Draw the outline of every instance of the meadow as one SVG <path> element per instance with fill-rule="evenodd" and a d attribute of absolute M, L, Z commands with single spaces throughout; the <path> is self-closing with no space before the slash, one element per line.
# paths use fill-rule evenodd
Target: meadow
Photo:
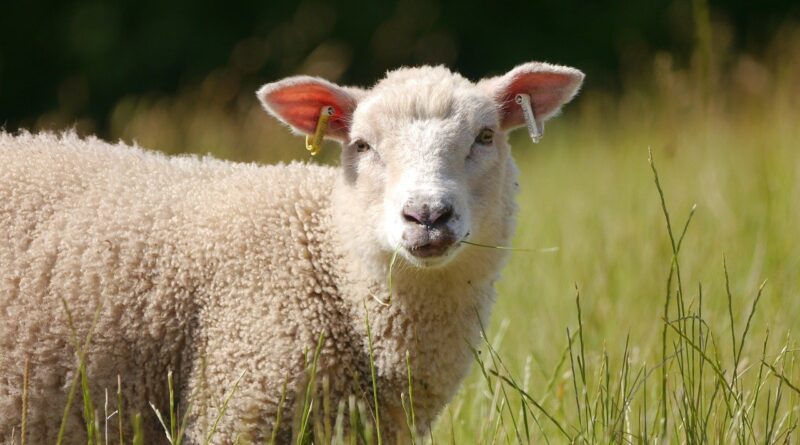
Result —
<path fill-rule="evenodd" d="M 513 247 L 532 251 L 515 250 L 498 286 L 498 299 L 491 320 L 485 320 L 485 342 L 477 351 L 474 369 L 425 442 L 441 443 L 797 443 L 800 432 L 800 352 L 795 329 L 800 311 L 800 166 L 800 40 L 796 31 L 788 31 L 769 52 L 760 55 L 724 54 L 711 59 L 701 55 L 680 69 L 668 54 L 659 54 L 616 93 L 587 88 L 546 130 L 542 143 L 533 146 L 522 130 L 511 135 L 520 174 L 519 217 Z M 267 162 L 307 159 L 300 140 L 268 118 L 225 68 L 175 97 L 130 97 L 121 100 L 110 119 L 111 135 L 174 154 L 186 147 L 228 159 Z M 338 150 L 331 144 L 316 162 L 335 163 Z"/>
<path fill-rule="evenodd" d="M 478 368 L 442 418 L 435 437 L 440 442 L 516 443 L 549 437 L 552 443 L 647 443 L 664 434 L 670 443 L 794 443 L 800 407 L 795 331 L 800 305 L 800 245 L 795 227 L 800 223 L 800 164 L 797 108 L 785 109 L 776 95 L 771 109 L 716 110 L 700 105 L 669 114 L 660 103 L 587 111 L 551 125 L 546 143 L 531 148 L 519 134 L 515 147 L 522 175 L 517 247 L 545 249 L 537 253 L 515 252 L 498 287 L 499 299 L 484 347 L 498 354 L 483 353 L 485 376 Z M 515 385 L 531 396 L 526 426 Z M 659 192 L 650 163 L 651 151 L 664 195 Z M 667 424 L 661 424 L 666 393 Z M 670 228 L 660 199 L 666 202 Z M 562 425 L 562 433 L 545 411 Z M 673 241 L 681 250 L 673 257 Z"/>
<path fill-rule="evenodd" d="M 587 94 L 548 128 L 544 143 L 532 147 L 523 135 L 515 135 L 515 154 L 521 170 L 520 215 L 515 247 L 559 249 L 555 252 L 515 252 L 498 287 L 499 298 L 478 365 L 456 400 L 446 410 L 433 437 L 439 443 L 569 443 L 656 443 L 660 437 L 667 443 L 796 443 L 800 403 L 796 328 L 800 305 L 800 244 L 796 228 L 800 222 L 800 112 L 797 87 L 790 80 L 798 67 L 764 68 L 760 80 L 734 69 L 714 82 L 704 82 L 698 71 L 671 69 L 668 56 L 656 64 L 653 79 L 616 97 Z"/>
<path fill-rule="evenodd" d="M 763 71 L 760 80 L 733 71 L 709 83 L 696 71 L 666 69 L 668 57 L 647 85 L 613 98 L 584 94 L 573 111 L 549 127 L 546 142 L 533 147 L 519 134 L 514 146 L 521 172 L 520 217 L 515 246 L 537 248 L 558 247 L 557 253 L 514 253 L 498 288 L 499 298 L 479 366 L 440 420 L 434 439 L 443 443 L 567 443 L 795 443 L 800 405 L 796 331 L 800 288 L 800 244 L 796 228 L 800 222 L 799 93 L 786 74 L 798 68 L 785 61 Z M 747 94 L 754 88 L 763 88 L 759 94 Z M 651 167 L 651 153 L 659 177 Z"/>

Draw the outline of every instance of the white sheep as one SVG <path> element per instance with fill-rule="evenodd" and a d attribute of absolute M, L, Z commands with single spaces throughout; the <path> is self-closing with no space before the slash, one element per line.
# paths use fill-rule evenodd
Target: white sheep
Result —
<path fill-rule="evenodd" d="M 370 319 L 383 436 L 389 443 L 408 434 L 400 394 L 408 390 L 406 356 L 410 357 L 417 427 L 424 432 L 453 395 L 471 363 L 469 344 L 478 341 L 478 313 L 486 320 L 494 300 L 493 286 L 506 256 L 503 251 L 464 245 L 461 241 L 507 246 L 514 228 L 517 171 L 507 141 L 508 131 L 525 123 L 523 108 L 513 100 L 520 94 L 529 95 L 538 128 L 576 94 L 584 75 L 576 69 L 542 63 L 527 63 L 501 76 L 473 83 L 443 67 L 404 68 L 391 72 L 370 90 L 347 88 L 314 77 L 294 77 L 264 86 L 257 94 L 267 111 L 301 134 L 314 134 L 321 112 L 333 107 L 325 135 L 342 143 L 341 167 L 300 164 L 264 166 L 182 156 L 172 158 L 136 148 L 68 134 L 0 134 L 0 442 L 21 430 L 23 388 L 27 390 L 27 443 L 54 443 L 77 362 L 74 345 L 90 331 L 96 308 L 101 307 L 85 364 L 94 401 L 103 401 L 106 388 L 114 396 L 120 375 L 127 423 L 130 413 L 141 411 L 149 440 L 164 437 L 148 402 L 167 412 L 167 370 L 174 370 L 180 406 L 193 406 L 186 435 L 191 443 L 201 442 L 238 377 L 238 388 L 217 427 L 214 444 L 270 438 L 285 384 L 284 420 L 302 401 L 307 381 L 306 360 L 323 334 L 317 377 L 328 379 L 333 406 L 351 393 L 370 401 L 371 385 L 365 315 Z M 68 420 L 65 444 L 86 441 L 79 395 Z M 292 435 L 291 421 L 281 422 L 278 436 L 284 443 Z M 387 268 L 396 251 L 392 288 L 388 289 Z"/>

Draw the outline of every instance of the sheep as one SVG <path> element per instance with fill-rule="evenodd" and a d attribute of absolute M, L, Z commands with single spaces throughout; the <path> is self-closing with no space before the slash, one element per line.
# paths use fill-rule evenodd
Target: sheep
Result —
<path fill-rule="evenodd" d="M 479 340 L 479 318 L 487 319 L 495 297 L 493 286 L 508 255 L 504 250 L 477 248 L 460 241 L 507 246 L 515 228 L 517 172 L 507 139 L 509 131 L 526 123 L 525 109 L 514 101 L 518 94 L 529 96 L 537 130 L 578 92 L 584 74 L 573 68 L 531 61 L 499 76 L 474 83 L 443 67 L 402 68 L 390 72 L 371 89 L 342 87 L 317 77 L 298 76 L 265 85 L 256 93 L 267 112 L 301 135 L 314 135 L 322 113 L 331 113 L 323 135 L 342 144 L 340 167 L 298 163 L 268 166 L 234 163 L 203 157 L 168 157 L 121 143 L 113 144 L 68 133 L 0 133 L 0 420 L 0 441 L 21 430 L 22 392 L 26 390 L 28 443 L 54 443 L 84 337 L 92 331 L 84 363 L 94 401 L 121 388 L 125 416 L 141 411 L 146 435 L 152 441 L 164 434 L 149 404 L 167 412 L 167 372 L 173 371 L 179 405 L 193 407 L 187 429 L 188 443 L 203 443 L 212 422 L 220 419 L 211 443 L 254 442 L 270 439 L 274 427 L 282 444 L 293 436 L 291 421 L 275 422 L 279 406 L 286 420 L 302 402 L 307 381 L 307 360 L 322 338 L 316 366 L 317 379 L 326 381 L 333 406 L 350 395 L 371 394 L 370 355 L 374 360 L 382 434 L 388 444 L 408 435 L 400 394 L 408 390 L 407 357 L 410 362 L 417 428 L 424 433 L 457 389 L 471 365 L 470 347 Z M 67 416 L 66 443 L 86 441 L 80 402 Z M 222 403 L 235 385 L 236 391 L 223 414 Z"/>

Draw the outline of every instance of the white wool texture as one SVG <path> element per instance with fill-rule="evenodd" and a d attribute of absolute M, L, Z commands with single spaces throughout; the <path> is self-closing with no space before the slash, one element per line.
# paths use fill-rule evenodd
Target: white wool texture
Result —
<path fill-rule="evenodd" d="M 97 312 L 97 321 L 85 356 L 88 381 L 101 424 L 106 390 L 113 410 L 120 376 L 126 438 L 130 440 L 130 415 L 141 412 L 148 444 L 165 439 L 149 403 L 168 413 L 167 372 L 173 371 L 180 410 L 191 405 L 187 436 L 189 443 L 201 443 L 235 382 L 242 377 L 211 443 L 265 441 L 271 436 L 284 386 L 286 398 L 278 436 L 280 444 L 292 438 L 292 411 L 302 404 L 308 374 L 306 363 L 323 334 L 317 379 L 328 383 L 333 410 L 351 394 L 372 402 L 365 317 L 370 319 L 384 438 L 390 443 L 408 434 L 399 395 L 407 390 L 406 354 L 410 359 L 414 382 L 415 414 L 423 432 L 453 395 L 471 363 L 469 344 L 478 344 L 478 316 L 486 318 L 494 297 L 493 285 L 506 253 L 492 249 L 468 248 L 446 268 L 426 270 L 400 266 L 394 273 L 393 301 L 387 306 L 386 269 L 391 252 L 380 254 L 360 245 L 360 231 L 371 222 L 354 213 L 340 169 L 299 163 L 272 167 L 187 156 L 168 157 L 134 147 L 66 134 L 0 134 L 0 443 L 21 431 L 23 376 L 28 368 L 28 444 L 54 443 L 78 364 L 76 344 L 83 344 Z M 513 230 L 516 169 L 510 164 L 492 199 L 497 213 L 489 219 L 498 243 L 507 243 Z M 86 442 L 80 386 L 68 417 L 65 444 Z"/>

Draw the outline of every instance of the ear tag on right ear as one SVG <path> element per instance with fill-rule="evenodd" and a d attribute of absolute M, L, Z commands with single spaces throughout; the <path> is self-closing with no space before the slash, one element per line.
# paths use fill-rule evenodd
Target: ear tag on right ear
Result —
<path fill-rule="evenodd" d="M 328 126 L 329 119 L 334 113 L 334 108 L 331 106 L 325 106 L 321 108 L 320 113 L 315 131 L 313 135 L 307 135 L 305 143 L 306 150 L 309 151 L 312 156 L 316 156 L 320 152 L 324 136 Z"/>
<path fill-rule="evenodd" d="M 520 105 L 527 127 L 528 131 L 533 143 L 538 143 L 542 137 L 544 129 L 543 122 L 537 122 L 531 104 L 529 95 L 525 94 L 517 94 L 515 97 L 515 102 Z"/>

